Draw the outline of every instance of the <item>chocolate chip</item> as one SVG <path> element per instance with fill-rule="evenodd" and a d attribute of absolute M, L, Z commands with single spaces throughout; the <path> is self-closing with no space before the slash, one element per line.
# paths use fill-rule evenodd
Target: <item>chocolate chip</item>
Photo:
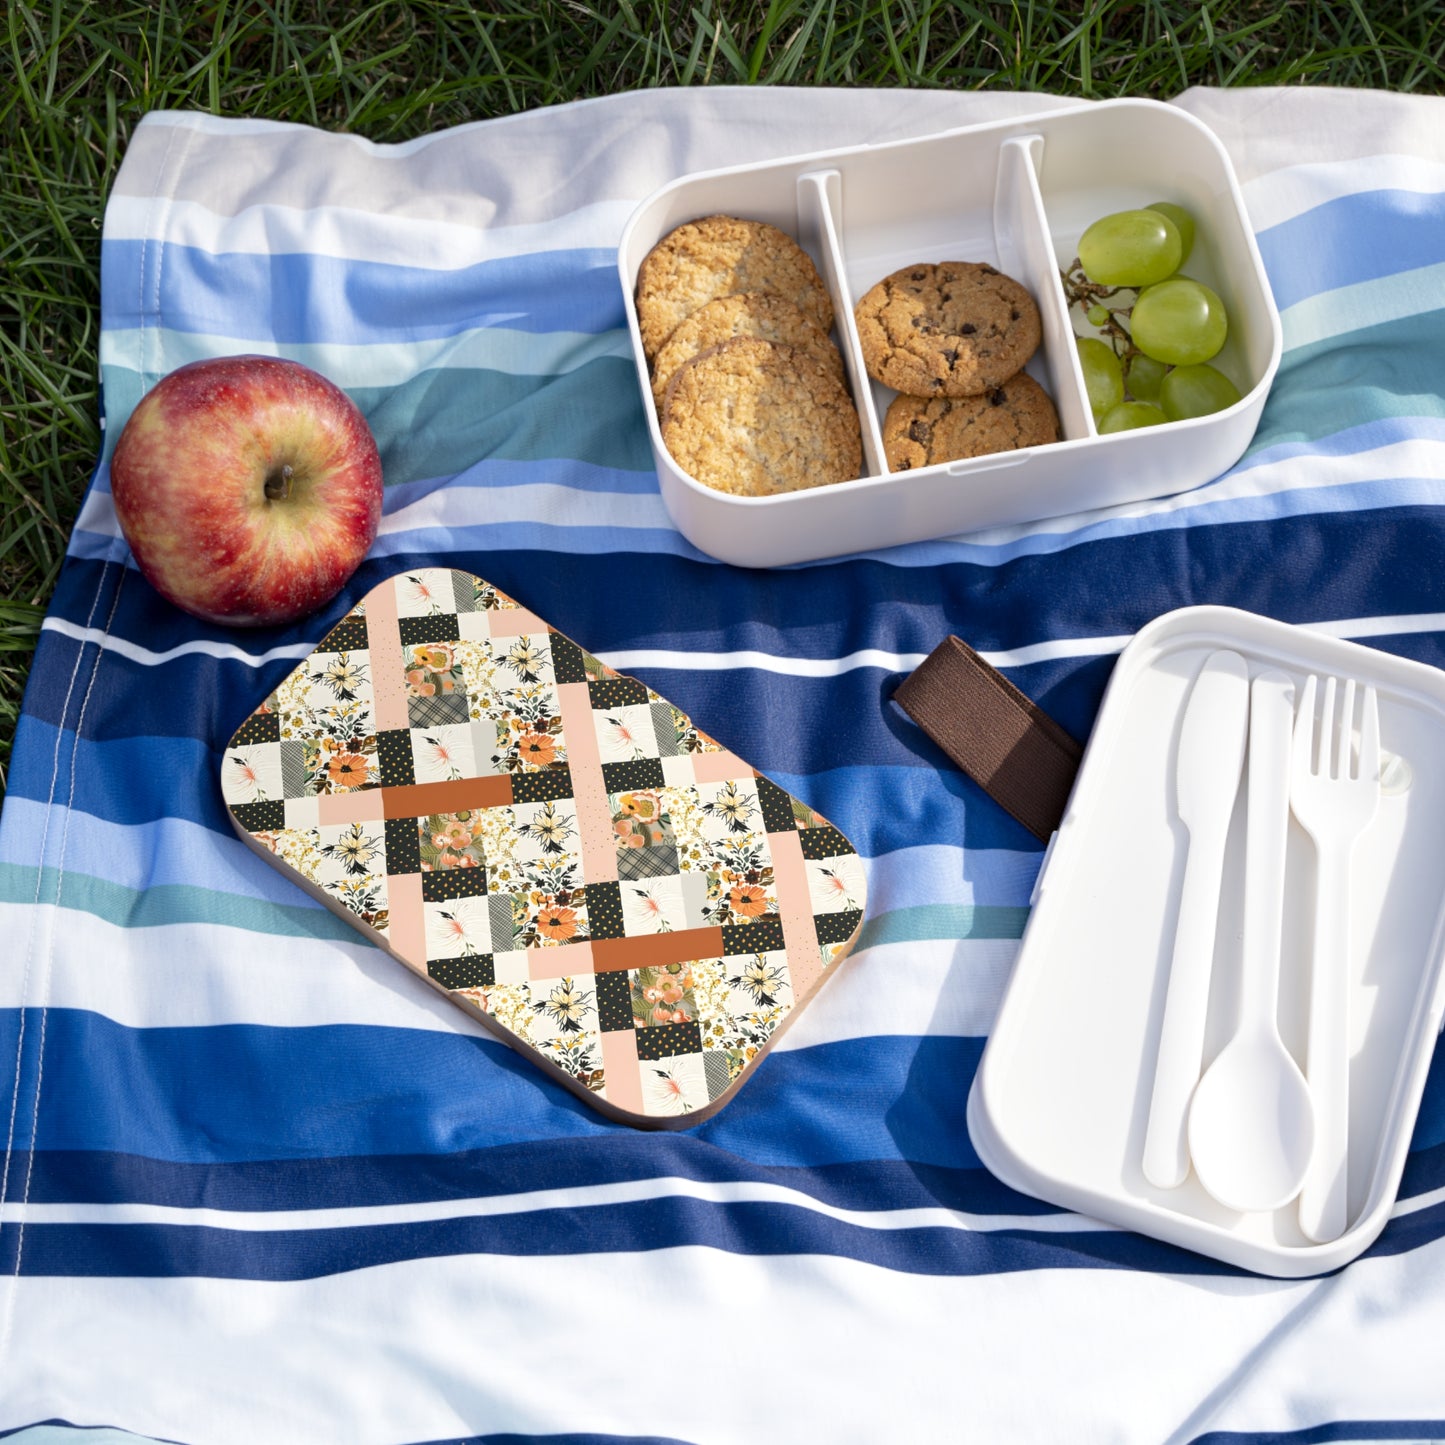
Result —
<path fill-rule="evenodd" d="M 910 439 L 926 446 L 931 439 L 931 427 L 927 422 L 916 420 L 911 423 L 909 430 Z"/>
<path fill-rule="evenodd" d="M 910 274 L 910 279 L 914 281 L 920 281 L 925 279 L 926 272 L 918 271 Z"/>
<path fill-rule="evenodd" d="M 980 269 L 982 274 L 991 276 L 999 274 L 995 269 L 983 264 Z"/>
<path fill-rule="evenodd" d="M 965 322 L 960 329 L 960 334 L 967 336 L 975 334 L 977 329 L 973 323 Z"/>
<path fill-rule="evenodd" d="M 945 364 L 951 367 L 956 363 L 958 357 L 958 353 L 956 349 L 947 349 L 942 352 L 942 356 Z"/>
<path fill-rule="evenodd" d="M 923 324 L 923 317 L 916 315 L 911 318 L 911 325 L 915 328 L 920 328 Z"/>
<path fill-rule="evenodd" d="M 1011 320 L 1016 321 L 1020 319 L 1020 312 L 1016 309 L 1011 309 L 1010 316 L 1011 316 Z"/>
<path fill-rule="evenodd" d="M 992 406 L 999 406 L 1004 405 L 1007 399 L 1006 394 L 1003 388 L 999 387 L 989 393 L 989 401 Z"/>

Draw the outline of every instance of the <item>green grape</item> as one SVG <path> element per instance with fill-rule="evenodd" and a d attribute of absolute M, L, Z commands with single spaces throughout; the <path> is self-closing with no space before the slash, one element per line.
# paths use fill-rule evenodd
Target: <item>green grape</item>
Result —
<path fill-rule="evenodd" d="M 1122 402 L 1107 412 L 1097 423 L 1100 434 L 1107 434 L 1156 425 L 1165 423 L 1168 419 L 1163 411 L 1153 404 L 1141 402 Z"/>
<path fill-rule="evenodd" d="M 1143 287 L 1170 277 L 1179 267 L 1183 249 L 1179 233 L 1172 220 L 1157 211 L 1142 209 L 1118 212 L 1097 220 L 1086 229 L 1079 241 L 1078 256 L 1084 271 L 1091 281 L 1108 286 Z"/>
<path fill-rule="evenodd" d="M 1162 383 L 1160 403 L 1167 417 L 1174 420 L 1207 415 L 1225 409 L 1240 400 L 1240 391 L 1232 381 L 1212 366 L 1202 364 L 1176 367 L 1167 374 Z"/>
<path fill-rule="evenodd" d="M 1190 255 L 1195 236 L 1195 223 L 1192 214 L 1184 208 L 1174 203 L 1160 201 L 1151 203 L 1146 209 L 1158 212 L 1173 222 L 1180 235 L 1182 248 L 1182 253 L 1179 265 L 1183 265 Z"/>
<path fill-rule="evenodd" d="M 1086 312 L 1089 323 L 1097 327 L 1103 327 L 1107 322 L 1111 313 L 1107 308 L 1101 305 L 1094 305 Z"/>
<path fill-rule="evenodd" d="M 1091 409 L 1097 418 L 1124 400 L 1124 390 L 1121 363 L 1110 346 L 1100 340 L 1092 338 L 1075 338 Z"/>
<path fill-rule="evenodd" d="M 1136 352 L 1130 360 L 1126 374 L 1127 391 L 1133 400 L 1158 403 L 1161 385 L 1167 370 L 1165 365 L 1151 357 Z"/>
<path fill-rule="evenodd" d="M 1219 352 L 1226 339 L 1228 324 L 1223 301 L 1211 289 L 1187 277 L 1173 277 L 1142 290 L 1132 310 L 1130 326 L 1134 344 L 1147 355 L 1168 365 L 1188 366 L 1207 361 Z"/>

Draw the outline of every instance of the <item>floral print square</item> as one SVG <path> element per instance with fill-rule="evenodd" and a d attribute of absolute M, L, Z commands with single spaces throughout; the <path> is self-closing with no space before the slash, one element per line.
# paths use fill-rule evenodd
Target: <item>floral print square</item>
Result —
<path fill-rule="evenodd" d="M 479 721 L 490 721 L 493 736 L 489 760 L 490 771 L 501 773 L 544 768 L 565 762 L 567 757 L 560 707 L 554 688 L 539 682 L 511 688 L 499 688 L 478 699 L 477 714 Z"/>
<path fill-rule="evenodd" d="M 584 1034 L 596 1034 L 599 1029 L 595 984 L 592 975 L 568 976 L 530 980 L 530 1007 L 533 1017 L 529 1031 L 529 1040 L 535 1045 L 545 1039 L 562 1040 Z"/>
<path fill-rule="evenodd" d="M 471 724 L 462 723 L 412 729 L 410 736 L 416 783 L 452 781 L 476 775 Z"/>
<path fill-rule="evenodd" d="M 427 955 L 428 959 L 472 958 L 491 953 L 492 947 L 486 897 L 453 899 L 445 902 L 425 902 L 423 906 Z"/>
<path fill-rule="evenodd" d="M 304 787 L 307 794 L 316 796 L 346 793 L 378 787 L 381 781 L 376 734 L 324 734 L 301 739 Z"/>
<path fill-rule="evenodd" d="M 716 842 L 747 835 L 764 833 L 764 822 L 754 779 L 745 779 L 714 783 L 702 783 L 695 785 L 701 817 L 701 830 L 706 839 Z"/>
<path fill-rule="evenodd" d="M 521 876 L 536 886 L 550 886 L 552 873 L 562 865 L 576 872 L 580 884 L 581 864 L 581 847 L 577 806 L 573 799 L 565 798 L 533 803 L 515 803 L 508 809 L 512 834 L 512 858 L 523 870 Z"/>
<path fill-rule="evenodd" d="M 866 880 L 861 858 L 855 852 L 821 860 L 804 860 L 813 910 L 817 914 L 861 909 L 866 895 Z"/>
<path fill-rule="evenodd" d="M 229 797 L 245 803 L 278 799 L 285 796 L 279 745 L 270 743 L 227 749 L 223 757 L 222 770 L 223 785 Z"/>
<path fill-rule="evenodd" d="M 317 879 L 324 886 L 347 879 L 355 880 L 377 875 L 385 876 L 385 846 L 384 823 L 377 821 L 334 824 L 321 823 L 317 830 L 317 851 L 320 861 Z"/>
<path fill-rule="evenodd" d="M 768 1041 L 795 1004 L 785 953 L 778 951 L 711 960 L 705 976 L 700 969 L 698 991 L 703 1049 L 725 1054 L 730 1078 L 738 1077 Z"/>
<path fill-rule="evenodd" d="M 404 679 L 408 698 L 420 700 L 444 698 L 454 696 L 465 699 L 467 693 L 465 671 L 458 654 L 462 644 L 448 641 L 409 645 L 405 648 Z"/>
<path fill-rule="evenodd" d="M 684 930 L 689 926 L 682 879 L 675 874 L 665 876 L 635 880 L 623 880 L 619 884 L 626 936 L 639 936 Z"/>
<path fill-rule="evenodd" d="M 667 1116 L 685 1115 L 705 1106 L 710 1101 L 702 1055 L 694 1053 L 640 1063 L 639 1067 L 645 1111 L 650 1115 Z"/>
<path fill-rule="evenodd" d="M 457 610 L 452 569 L 434 568 L 422 568 L 404 573 L 393 581 L 398 617 L 415 617 L 451 613 Z"/>
<path fill-rule="evenodd" d="M 499 912 L 491 912 L 493 952 L 519 952 L 526 949 L 556 947 L 586 941 L 589 935 L 585 891 L 580 888 L 549 891 L 540 888 L 510 894 L 510 936 L 499 936 L 500 919 Z"/>
<path fill-rule="evenodd" d="M 601 760 L 605 763 L 625 762 L 657 757 L 659 752 L 649 704 L 635 705 L 593 710 L 593 721 Z"/>
<path fill-rule="evenodd" d="M 666 790 L 640 790 L 609 795 L 609 801 L 616 846 L 620 852 L 672 844 L 676 841 L 668 808 Z"/>
<path fill-rule="evenodd" d="M 254 835 L 300 875 L 325 892 L 376 931 L 385 934 L 389 926 L 388 879 L 384 865 L 383 824 L 352 823 L 304 829 L 282 829 Z"/>
<path fill-rule="evenodd" d="M 628 971 L 634 1027 L 645 1028 L 668 1024 L 683 1024 L 695 1021 L 698 1015 L 698 1006 L 694 991 L 692 964 L 683 962 Z"/>
<path fill-rule="evenodd" d="M 433 814 L 418 819 L 418 840 L 422 871 L 485 866 L 486 810 L 472 809 L 449 813 Z"/>

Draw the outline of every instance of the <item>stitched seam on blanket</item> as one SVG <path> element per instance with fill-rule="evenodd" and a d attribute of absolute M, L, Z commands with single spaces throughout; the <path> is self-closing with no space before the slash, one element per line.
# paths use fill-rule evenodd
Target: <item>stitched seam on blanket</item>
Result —
<path fill-rule="evenodd" d="M 84 717 L 107 649 L 103 644 L 113 627 L 127 572 L 123 555 L 118 561 L 120 572 L 76 719 L 69 766 L 66 811 L 57 856 L 54 909 L 48 911 L 49 942 L 44 949 L 43 981 L 39 991 L 40 1023 L 26 1172 L 17 1225 L 14 1271 L 0 1326 L 0 1375 L 3 1371 L 13 1326 L 23 1254 L 25 1213 L 31 1187 L 41 1094 L 48 1009 L 48 983 L 52 973 L 54 925 L 61 903 L 70 822 L 73 812 L 77 763 Z M 156 175 L 156 194 L 162 205 L 156 256 L 155 331 L 161 337 L 161 269 L 165 247 L 164 228 L 174 200 L 174 176 L 178 175 L 195 132 L 189 128 L 177 127 L 172 131 Z M 21 1006 L 17 1035 L 15 1079 L 3 1172 L 0 1176 L 0 1206 L 6 1202 L 23 1070 L 25 1023 L 30 979 L 40 922 L 31 936 L 21 987 Z M 64 723 L 86 648 L 83 644 L 76 656 L 63 705 L 42 834 L 42 862 L 59 780 L 60 756 L 65 734 Z M 87 618 L 87 631 L 93 622 L 110 574 L 109 560 L 102 567 Z M 184 128 L 185 140 L 172 170 L 170 159 L 177 135 Z M 142 295 L 141 327 L 145 328 L 143 246 L 141 259 Z M 37 876 L 36 905 L 40 900 L 44 867 Z M 144 343 L 142 347 L 142 385 L 145 380 Z M 156 359 L 163 360 L 163 342 Z"/>
<path fill-rule="evenodd" d="M 30 979 L 37 952 L 36 941 L 42 927 L 53 927 L 53 910 L 46 910 L 47 917 L 40 914 L 44 859 L 60 772 L 60 758 L 65 736 L 64 726 L 85 651 L 84 643 L 77 651 L 61 711 L 61 726 L 57 729 L 54 758 L 41 835 L 41 868 L 37 876 L 35 902 L 37 916 L 30 936 L 21 983 L 13 1091 L 3 1169 L 0 1173 L 0 1206 L 6 1203 L 21 1089 Z M 23 1205 L 17 1224 L 16 1260 L 0 1335 L 0 1371 L 8 1346 L 18 1284 L 24 1224 Z M 87 628 L 93 621 L 106 583 L 110 564 L 104 563 L 87 619 Z M 73 798 L 76 751 L 79 743 L 79 721 L 71 754 L 68 796 Z M 35 1115 L 38 1111 L 39 1071 L 33 1112 L 29 1159 L 33 1164 Z M 92 671 L 91 684 L 104 649 L 97 645 L 96 660 Z M 24 1196 L 28 1197 L 31 1170 L 27 1167 Z M 108 633 L 114 614 L 114 607 L 105 627 Z M 42 1013 L 41 1048 L 44 1041 L 44 1017 Z M 59 904 L 59 879 L 54 900 Z"/>

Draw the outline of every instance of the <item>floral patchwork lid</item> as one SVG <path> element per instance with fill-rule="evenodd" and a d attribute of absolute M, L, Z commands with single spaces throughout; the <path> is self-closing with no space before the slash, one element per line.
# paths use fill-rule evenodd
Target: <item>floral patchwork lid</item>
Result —
<path fill-rule="evenodd" d="M 221 761 L 221 789 L 240 836 L 304 887 L 605 1115 L 636 1125 L 689 1125 L 721 1107 L 756 1066 L 771 1042 L 852 945 L 862 924 L 866 882 L 856 850 L 827 821 L 700 731 L 687 716 L 637 680 L 618 674 L 485 581 L 460 570 L 426 569 L 400 574 L 373 589 L 234 733 Z"/>

